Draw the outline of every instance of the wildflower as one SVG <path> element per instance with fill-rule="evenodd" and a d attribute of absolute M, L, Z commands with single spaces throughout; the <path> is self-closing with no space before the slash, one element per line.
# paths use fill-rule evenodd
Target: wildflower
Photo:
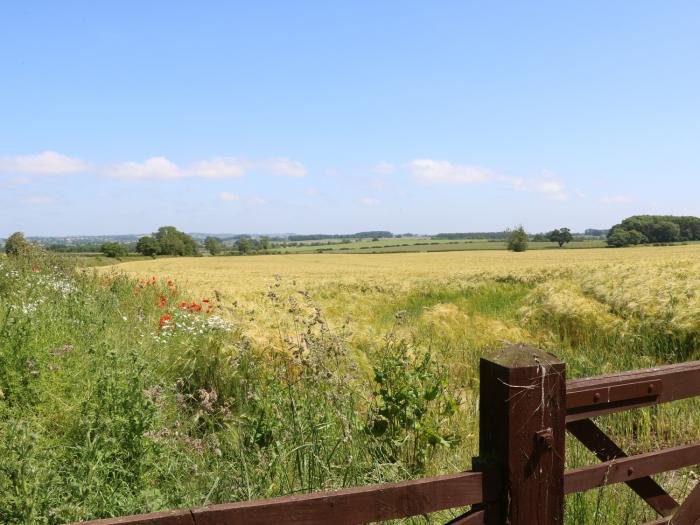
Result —
<path fill-rule="evenodd" d="M 166 314 L 162 316 L 159 321 L 159 326 L 160 328 L 164 328 L 168 323 L 168 321 L 172 319 L 172 316 L 168 314 Z"/>

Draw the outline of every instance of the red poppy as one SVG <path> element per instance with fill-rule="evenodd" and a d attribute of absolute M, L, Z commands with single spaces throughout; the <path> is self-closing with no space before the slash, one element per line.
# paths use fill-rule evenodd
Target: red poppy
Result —
<path fill-rule="evenodd" d="M 204 303 L 208 303 L 209 301 L 209 299 L 202 299 L 203 304 Z"/>
<path fill-rule="evenodd" d="M 162 328 L 167 325 L 167 322 L 172 319 L 172 316 L 168 314 L 166 314 L 162 316 L 159 321 L 159 327 Z"/>

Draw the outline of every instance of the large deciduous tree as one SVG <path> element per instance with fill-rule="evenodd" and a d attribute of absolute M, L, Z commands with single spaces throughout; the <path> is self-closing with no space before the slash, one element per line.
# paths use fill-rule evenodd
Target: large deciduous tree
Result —
<path fill-rule="evenodd" d="M 552 242 L 557 242 L 560 248 L 565 244 L 571 242 L 573 238 L 569 228 L 562 228 L 551 231 L 548 235 L 548 239 Z"/>
<path fill-rule="evenodd" d="M 163 255 L 186 256 L 193 256 L 198 255 L 197 243 L 191 236 L 178 230 L 172 226 L 162 226 L 151 236 L 141 237 L 137 244 L 137 251 L 145 255 Z"/>

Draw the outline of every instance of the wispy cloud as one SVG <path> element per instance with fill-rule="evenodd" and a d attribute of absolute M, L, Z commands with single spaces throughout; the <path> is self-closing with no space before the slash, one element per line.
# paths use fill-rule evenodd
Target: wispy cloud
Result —
<path fill-rule="evenodd" d="M 235 159 L 225 158 L 217 158 L 210 160 L 203 160 L 191 164 L 185 172 L 186 175 L 205 178 L 235 178 L 245 176 L 246 169 L 245 164 Z"/>
<path fill-rule="evenodd" d="M 394 165 L 390 163 L 385 161 L 381 161 L 374 165 L 371 170 L 373 173 L 380 174 L 388 174 L 392 173 L 397 170 Z"/>
<path fill-rule="evenodd" d="M 629 203 L 633 201 L 632 197 L 628 195 L 617 195 L 613 196 L 605 196 L 600 198 L 600 202 L 604 204 L 625 204 Z"/>
<path fill-rule="evenodd" d="M 550 174 L 546 174 L 542 176 L 527 180 L 520 179 L 518 183 L 515 184 L 517 188 L 525 191 L 529 191 L 542 194 L 551 199 L 556 200 L 567 200 L 569 196 L 566 191 L 565 184 Z"/>
<path fill-rule="evenodd" d="M 528 179 L 501 175 L 489 169 L 476 166 L 456 164 L 444 160 L 424 159 L 412 160 L 410 165 L 413 176 L 421 182 L 433 184 L 441 183 L 446 184 L 468 184 L 494 182 L 505 183 L 520 191 L 539 193 L 555 200 L 566 200 L 568 196 L 563 182 L 547 172 L 541 176 Z"/>
<path fill-rule="evenodd" d="M 301 177 L 306 175 L 307 171 L 303 164 L 297 161 L 283 158 L 256 160 L 248 160 L 224 157 L 197 161 L 183 167 L 179 166 L 165 157 L 153 157 L 141 162 L 127 162 L 108 167 L 104 171 L 107 175 L 118 178 L 142 180 L 148 179 L 161 180 L 195 177 L 211 179 L 224 179 L 244 177 L 249 171 L 258 170 L 280 176 Z"/>
<path fill-rule="evenodd" d="M 105 169 L 105 173 L 110 176 L 117 178 L 136 179 L 176 179 L 186 176 L 183 170 L 165 157 L 152 157 L 140 163 L 136 162 L 128 162 L 109 167 Z"/>
<path fill-rule="evenodd" d="M 79 173 L 87 171 L 91 168 L 90 164 L 82 159 L 71 157 L 52 151 L 45 151 L 35 155 L 8 156 L 0 157 L 0 173 L 32 174 L 41 175 L 59 175 Z"/>
<path fill-rule="evenodd" d="M 361 203 L 366 206 L 378 206 L 381 202 L 380 200 L 375 198 L 369 197 L 364 197 L 360 199 Z"/>
<path fill-rule="evenodd" d="M 428 159 L 415 159 L 410 164 L 411 170 L 415 178 L 422 182 L 431 183 L 451 183 L 456 184 L 483 182 L 496 179 L 495 174 L 491 171 L 480 167 L 465 165 L 454 164 L 448 161 Z"/>
<path fill-rule="evenodd" d="M 262 206 L 267 204 L 267 200 L 263 198 L 259 197 L 254 197 L 250 199 L 250 203 L 258 206 Z"/>
<path fill-rule="evenodd" d="M 305 177 L 308 173 L 304 165 L 300 162 L 286 158 L 277 158 L 275 159 L 270 159 L 254 162 L 256 161 L 251 161 L 251 169 L 259 169 L 270 172 L 275 175 L 294 177 Z"/>
<path fill-rule="evenodd" d="M 241 196 L 237 196 L 239 195 L 228 192 L 221 192 L 219 195 L 220 199 L 224 201 L 239 201 Z"/>

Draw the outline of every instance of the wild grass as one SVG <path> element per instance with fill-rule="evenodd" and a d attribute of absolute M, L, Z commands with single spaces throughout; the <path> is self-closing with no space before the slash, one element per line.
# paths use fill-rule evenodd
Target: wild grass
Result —
<path fill-rule="evenodd" d="M 179 259 L 132 262 L 113 269 L 77 270 L 63 260 L 39 253 L 0 262 L 0 523 L 63 523 L 75 520 L 280 495 L 467 470 L 478 449 L 478 358 L 508 343 L 522 341 L 547 349 L 566 361 L 570 378 L 698 358 L 699 246 L 619 250 L 544 251 L 519 254 L 484 252 L 355 256 L 320 255 Z M 630 454 L 699 439 L 699 402 L 692 400 L 601 418 L 599 422 Z M 654 516 L 625 486 L 615 486 L 567 498 L 567 524 L 639 523 Z M 695 483 L 695 471 L 687 469 L 658 478 L 679 498 Z M 596 462 L 592 455 L 568 439 L 568 467 Z M 454 511 L 413 522 L 444 522 Z"/>

